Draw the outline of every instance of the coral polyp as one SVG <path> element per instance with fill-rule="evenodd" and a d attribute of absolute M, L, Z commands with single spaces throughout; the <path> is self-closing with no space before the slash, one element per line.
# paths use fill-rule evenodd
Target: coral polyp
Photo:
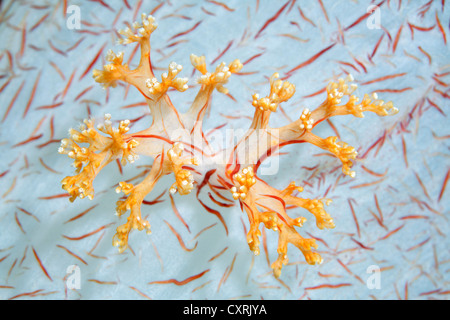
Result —
<path fill-rule="evenodd" d="M 214 149 L 203 130 L 203 119 L 212 107 L 211 97 L 215 90 L 228 95 L 228 90 L 225 86 L 233 74 L 240 72 L 244 65 L 237 59 L 229 63 L 222 62 L 212 71 L 208 71 L 205 57 L 192 54 L 190 60 L 194 68 L 201 74 L 198 80 L 200 89 L 187 112 L 181 113 L 172 103 L 167 91 L 185 91 L 189 88 L 187 78 L 177 77 L 184 67 L 174 62 L 170 63 L 167 72 L 162 73 L 159 81 L 153 70 L 150 57 L 150 36 L 158 28 L 153 17 L 142 13 L 142 22 L 135 22 L 132 27 L 119 31 L 121 44 L 138 43 L 140 47 L 140 62 L 136 69 L 131 70 L 127 64 L 123 64 L 123 53 L 108 52 L 106 59 L 110 63 L 101 70 L 94 70 L 94 79 L 104 87 L 116 87 L 118 80 L 132 85 L 144 96 L 149 106 L 153 121 L 147 129 L 133 133 L 129 132 L 130 119 L 121 121 L 115 127 L 110 114 L 106 114 L 103 122 L 96 126 L 93 119 L 85 120 L 78 130 L 70 129 L 69 138 L 63 140 L 59 151 L 73 159 L 77 174 L 63 179 L 62 186 L 70 195 L 73 202 L 77 197 L 93 199 L 94 195 L 93 181 L 102 169 L 113 161 L 119 160 L 123 165 L 135 162 L 139 156 L 153 158 L 153 164 L 144 179 L 135 185 L 125 181 L 119 182 L 116 192 L 125 194 L 126 198 L 117 202 L 116 212 L 119 217 L 129 213 L 126 223 L 117 228 L 112 244 L 122 252 L 127 248 L 129 233 L 134 229 L 150 231 L 150 223 L 141 216 L 141 204 L 162 177 L 173 174 L 174 182 L 168 189 L 171 194 L 186 195 L 197 192 L 197 197 L 202 188 L 209 187 L 225 201 L 234 202 L 246 213 L 250 224 L 247 239 L 250 250 L 259 255 L 261 225 L 278 233 L 278 258 L 272 264 L 274 275 L 279 278 L 283 266 L 288 262 L 287 247 L 290 242 L 302 252 L 308 264 L 320 264 L 323 258 L 315 250 L 318 246 L 315 239 L 302 237 L 297 231 L 307 219 L 303 216 L 291 217 L 286 212 L 288 206 L 303 208 L 315 217 L 316 224 L 319 229 L 334 228 L 334 221 L 324 208 L 332 201 L 326 198 L 310 199 L 298 196 L 304 189 L 291 181 L 282 191 L 271 186 L 258 175 L 261 164 L 285 146 L 307 142 L 329 152 L 342 162 L 342 172 L 353 178 L 356 174 L 351 169 L 357 156 L 356 149 L 334 136 L 322 138 L 312 132 L 315 127 L 328 118 L 341 115 L 351 115 L 362 118 L 364 112 L 372 112 L 380 116 L 394 115 L 397 110 L 390 101 L 386 103 L 375 95 L 366 95 L 360 100 L 354 93 L 357 87 L 351 75 L 328 83 L 325 100 L 316 109 L 304 109 L 297 119 L 282 127 L 273 128 L 268 125 L 272 113 L 277 111 L 279 105 L 289 100 L 295 94 L 295 85 L 283 79 L 275 72 L 270 78 L 268 95 L 262 98 L 256 93 L 251 95 L 254 112 L 253 119 L 246 133 L 232 146 Z M 227 230 L 223 218 L 216 214 Z"/>

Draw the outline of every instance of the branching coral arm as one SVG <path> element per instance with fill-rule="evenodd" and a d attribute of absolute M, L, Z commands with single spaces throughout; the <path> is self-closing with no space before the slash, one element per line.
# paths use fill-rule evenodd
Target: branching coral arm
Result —
<path fill-rule="evenodd" d="M 253 94 L 253 99 L 252 104 L 255 109 L 253 119 L 249 129 L 240 140 L 235 147 L 233 156 L 238 158 L 242 162 L 250 164 L 256 164 L 261 157 L 263 153 L 267 151 L 269 147 L 279 142 L 278 133 L 278 129 L 273 130 L 268 125 L 270 116 L 272 112 L 276 112 L 279 104 L 287 101 L 292 97 L 295 92 L 295 86 L 287 81 L 278 80 L 279 74 L 275 72 L 270 79 L 270 94 L 260 99 L 259 94 Z"/>
<path fill-rule="evenodd" d="M 113 239 L 113 245 L 118 247 L 120 252 L 124 251 L 127 247 L 129 234 L 132 229 L 145 230 L 150 234 L 150 226 L 149 222 L 141 218 L 141 206 L 144 199 L 153 189 L 155 185 L 162 176 L 173 173 L 176 181 L 169 190 L 172 195 L 177 191 L 182 195 L 188 194 L 192 191 L 194 179 L 192 174 L 189 170 L 183 169 L 183 165 L 190 164 L 197 165 L 197 159 L 189 157 L 183 157 L 183 147 L 181 143 L 177 142 L 168 151 L 166 156 L 163 152 L 155 158 L 150 172 L 141 183 L 135 186 L 129 183 L 124 182 L 120 182 L 116 190 L 117 193 L 123 192 L 128 196 L 126 200 L 118 200 L 116 211 L 119 217 L 126 213 L 129 209 L 130 213 L 126 223 L 117 228 L 117 232 Z"/>
<path fill-rule="evenodd" d="M 287 81 L 283 81 L 279 79 L 279 73 L 274 73 L 270 79 L 270 93 L 267 97 L 260 98 L 259 94 L 255 93 L 252 97 L 253 99 L 252 104 L 255 108 L 255 111 L 252 123 L 250 127 L 252 129 L 267 129 L 271 112 L 275 112 L 279 104 L 288 100 L 292 97 L 295 92 L 295 86 Z"/>
<path fill-rule="evenodd" d="M 115 235 L 113 238 L 113 245 L 118 247 L 119 252 L 123 252 L 128 246 L 128 238 L 129 234 L 132 229 L 145 230 L 150 234 L 150 223 L 146 220 L 142 219 L 141 212 L 141 206 L 145 196 L 151 192 L 157 182 L 163 174 L 163 157 L 157 157 L 154 161 L 150 172 L 141 183 L 135 186 L 129 183 L 124 182 L 120 182 L 116 190 L 117 193 L 123 192 L 127 196 L 126 200 L 121 200 L 117 201 L 116 213 L 119 217 L 126 213 L 129 209 L 130 213 L 126 223 L 118 227 Z"/>
<path fill-rule="evenodd" d="M 364 117 L 363 112 L 371 112 L 375 113 L 379 116 L 385 116 L 397 114 L 398 110 L 390 101 L 386 103 L 382 100 L 378 98 L 378 94 L 374 93 L 370 96 L 367 94 L 364 95 L 362 101 L 352 93 L 359 87 L 356 84 L 352 83 L 354 79 L 350 74 L 345 79 L 339 78 L 337 82 L 331 81 L 326 88 L 327 94 L 325 101 L 310 114 L 311 118 L 314 119 L 314 126 L 322 121 L 334 116 L 343 115 L 353 115 L 360 118 Z M 347 96 L 347 103 L 341 104 L 343 98 Z"/>
<path fill-rule="evenodd" d="M 76 169 L 77 175 L 65 177 L 62 181 L 62 186 L 71 196 L 70 201 L 74 201 L 78 197 L 82 198 L 87 197 L 92 200 L 94 196 L 93 181 L 102 168 L 115 159 L 122 157 L 121 163 L 134 162 L 137 158 L 137 154 L 133 151 L 139 143 L 133 139 L 124 140 L 124 135 L 128 130 L 129 120 L 121 121 L 118 128 L 112 128 L 111 114 L 106 114 L 104 124 L 100 124 L 94 129 L 94 120 L 84 120 L 84 124 L 80 125 L 80 130 L 72 129 L 69 130 L 70 138 L 61 140 L 61 146 L 58 151 L 62 154 L 67 154 L 70 158 L 75 159 L 73 165 Z M 88 147 L 83 147 L 79 144 L 88 144 Z M 107 135 L 109 136 L 100 135 L 99 131 Z"/>
<path fill-rule="evenodd" d="M 224 87 L 232 73 L 239 72 L 243 66 L 239 60 L 237 59 L 227 65 L 225 62 L 220 63 L 212 73 L 207 71 L 206 64 L 204 56 L 198 56 L 191 54 L 190 59 L 193 66 L 202 74 L 198 80 L 201 87 L 190 108 L 184 116 L 186 127 L 190 131 L 194 132 L 194 125 L 201 129 L 201 125 L 204 116 L 211 103 L 211 96 L 215 88 L 222 93 L 227 94 L 229 90 Z"/>
<path fill-rule="evenodd" d="M 153 72 L 150 57 L 150 37 L 152 33 L 157 27 L 154 18 L 143 13 L 142 16 L 142 23 L 134 22 L 133 29 L 127 28 L 118 32 L 124 37 L 118 40 L 118 44 L 127 44 L 136 42 L 140 46 L 141 52 L 140 62 L 136 69 L 131 70 L 127 64 L 123 64 L 123 52 L 116 55 L 112 50 L 109 50 L 106 59 L 110 64 L 105 65 L 102 70 L 94 70 L 93 74 L 95 81 L 99 82 L 106 88 L 110 86 L 115 87 L 118 81 L 123 81 L 132 85 L 145 97 L 149 105 L 154 124 L 160 124 L 162 118 L 169 124 L 174 122 L 181 123 L 179 114 L 166 94 L 167 90 L 172 87 L 179 91 L 185 91 L 187 88 L 187 78 L 174 78 L 183 67 L 173 62 L 169 65 L 169 72 L 161 74 L 161 82 L 158 81 Z"/>
<path fill-rule="evenodd" d="M 311 250 L 312 248 L 317 249 L 318 247 L 316 243 L 315 239 L 309 238 L 304 238 L 293 228 L 282 224 L 279 228 L 279 236 L 277 252 L 278 253 L 278 257 L 275 262 L 271 265 L 275 277 L 279 277 L 281 273 L 282 266 L 288 263 L 287 251 L 287 247 L 290 242 L 297 247 L 303 254 L 307 263 L 311 265 L 320 264 L 324 261 L 323 260 L 319 253 L 315 252 Z"/>
<path fill-rule="evenodd" d="M 319 201 L 307 201 L 301 202 L 302 199 L 291 196 L 294 191 L 302 191 L 302 187 L 297 187 L 293 182 L 286 188 L 282 190 L 277 190 L 255 176 L 251 166 L 245 168 L 234 176 L 236 183 L 230 190 L 234 199 L 240 201 L 243 208 L 246 212 L 248 216 L 250 224 L 250 229 L 247 235 L 247 241 L 250 249 L 255 255 L 259 255 L 259 237 L 261 234 L 259 227 L 261 223 L 268 229 L 278 232 L 279 239 L 278 248 L 278 257 L 272 265 L 272 268 L 276 277 L 280 275 L 282 266 L 288 263 L 287 252 L 287 247 L 288 243 L 292 243 L 300 249 L 304 255 L 306 260 L 310 264 L 322 263 L 322 259 L 319 254 L 312 251 L 311 248 L 318 248 L 314 239 L 306 239 L 300 236 L 294 227 L 302 227 L 306 219 L 300 216 L 300 217 L 293 219 L 287 215 L 285 207 L 286 203 L 291 203 L 309 210 L 316 215 L 318 226 L 320 221 L 325 221 L 325 216 L 324 211 L 319 214 L 319 209 L 313 210 L 311 203 L 317 204 Z M 326 214 L 327 220 L 333 220 Z M 285 198 L 289 202 L 284 202 Z"/>
<path fill-rule="evenodd" d="M 350 75 L 345 78 L 339 78 L 337 82 L 331 81 L 327 87 L 327 96 L 324 102 L 312 112 L 307 108 L 305 108 L 299 118 L 286 126 L 278 128 L 280 134 L 279 137 L 280 143 L 300 139 L 306 132 L 310 131 L 317 125 L 330 117 L 342 115 L 353 115 L 360 118 L 364 117 L 363 112 L 371 112 L 375 113 L 379 116 L 387 116 L 396 114 L 399 110 L 393 106 L 392 102 L 386 103 L 375 94 L 370 96 L 366 93 L 360 103 L 360 99 L 353 94 L 358 85 L 351 83 L 354 78 Z M 341 104 L 344 97 L 348 97 L 346 104 Z"/>
<path fill-rule="evenodd" d="M 342 169 L 343 173 L 352 177 L 355 177 L 355 172 L 349 169 L 353 166 L 352 160 L 356 159 L 357 153 L 354 147 L 350 146 L 346 143 L 341 141 L 337 142 L 337 136 L 331 136 L 325 139 L 319 137 L 311 132 L 307 131 L 303 136 L 302 139 L 318 147 L 333 153 L 336 157 L 340 159 L 343 165 Z"/>
<path fill-rule="evenodd" d="M 112 63 L 104 66 L 103 70 L 94 70 L 93 76 L 96 81 L 100 83 L 105 87 L 115 87 L 118 80 L 124 81 L 133 85 L 146 96 L 145 91 L 145 83 L 146 79 L 154 77 L 152 70 L 150 59 L 150 35 L 157 27 L 154 18 L 145 14 L 142 14 L 142 23 L 134 22 L 133 27 L 134 30 L 127 28 L 123 30 L 119 30 L 119 32 L 123 37 L 118 40 L 118 44 L 127 44 L 136 42 L 140 45 L 141 51 L 141 56 L 139 65 L 135 70 L 130 70 L 127 64 L 123 65 L 123 51 L 117 55 L 111 50 L 107 53 L 106 60 Z"/>

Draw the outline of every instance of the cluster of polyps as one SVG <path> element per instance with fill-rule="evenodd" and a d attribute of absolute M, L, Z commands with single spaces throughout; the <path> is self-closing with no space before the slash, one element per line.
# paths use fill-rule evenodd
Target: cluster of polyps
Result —
<path fill-rule="evenodd" d="M 235 180 L 239 183 L 239 187 L 232 187 L 230 190 L 232 194 L 234 200 L 239 200 L 237 199 L 245 200 L 245 199 L 250 188 L 256 183 L 256 179 L 254 176 L 254 174 L 252 166 L 250 166 L 242 170 L 242 173 L 238 173 L 233 176 L 234 180 Z"/>
<path fill-rule="evenodd" d="M 62 187 L 70 193 L 72 202 L 76 197 L 94 197 L 92 182 L 102 168 L 115 159 L 122 157 L 122 163 L 133 162 L 139 154 L 153 158 L 153 164 L 143 180 L 136 185 L 121 181 L 116 191 L 125 193 L 127 199 L 118 201 L 116 211 L 119 216 L 131 211 L 126 223 L 118 227 L 112 243 L 122 251 L 127 248 L 129 232 L 133 229 L 150 231 L 150 224 L 141 217 L 141 204 L 161 177 L 173 173 L 175 181 L 168 191 L 185 195 L 197 187 L 197 197 L 205 184 L 214 189 L 214 193 L 226 198 L 231 195 L 248 215 L 250 226 L 247 239 L 250 248 L 255 254 L 259 254 L 260 223 L 267 228 L 278 232 L 278 257 L 272 265 L 275 276 L 279 276 L 283 265 L 288 262 L 287 247 L 290 242 L 302 251 L 308 264 L 322 263 L 322 257 L 311 249 L 317 248 L 316 240 L 303 238 L 295 228 L 302 227 L 307 219 L 301 216 L 290 218 L 286 212 L 286 205 L 304 208 L 314 216 L 319 229 L 335 227 L 333 220 L 323 207 L 329 204 L 330 199 L 308 199 L 297 196 L 304 189 L 292 182 L 282 191 L 270 186 L 256 174 L 262 161 L 285 145 L 307 142 L 332 153 L 342 162 L 344 174 L 354 177 L 355 173 L 350 169 L 357 154 L 354 148 L 343 142 L 337 142 L 337 137 L 322 138 L 311 132 L 316 125 L 332 116 L 345 115 L 363 116 L 363 112 L 370 111 L 382 116 L 397 113 L 391 102 L 386 104 L 375 95 L 365 95 L 361 103 L 353 93 L 356 87 L 351 76 L 328 84 L 326 100 L 313 111 L 305 109 L 297 120 L 279 128 L 271 128 L 268 124 L 271 113 L 276 111 L 279 104 L 291 98 L 295 92 L 295 85 L 281 80 L 276 72 L 270 79 L 270 94 L 262 99 L 254 93 L 252 104 L 255 108 L 253 120 L 248 130 L 236 145 L 222 150 L 213 150 L 202 130 L 202 123 L 204 116 L 211 106 L 211 96 L 215 88 L 222 93 L 229 93 L 224 86 L 232 74 L 240 71 L 242 65 L 237 59 L 230 63 L 221 62 L 213 72 L 208 72 L 204 56 L 190 55 L 191 64 L 202 74 L 199 79 L 200 89 L 188 111 L 182 115 L 174 106 L 166 92 L 170 86 L 181 92 L 187 89 L 187 79 L 176 77 L 183 67 L 172 62 L 167 73 L 162 73 L 161 82 L 157 81 L 150 62 L 150 35 L 156 28 L 153 17 L 142 14 L 142 23 L 134 22 L 134 32 L 130 28 L 120 32 L 124 37 L 118 43 L 126 44 L 136 42 L 140 44 L 141 56 L 139 66 L 133 70 L 123 63 L 123 54 L 108 53 L 107 60 L 111 63 L 100 70 L 94 70 L 94 79 L 105 87 L 115 86 L 118 81 L 124 81 L 136 87 L 145 98 L 154 120 L 149 128 L 136 133 L 128 133 L 129 120 L 121 121 L 118 128 L 112 128 L 111 115 L 105 115 L 105 124 L 97 126 L 98 132 L 93 126 L 93 120 L 86 120 L 79 131 L 70 129 L 70 139 L 64 139 L 59 151 L 74 159 L 77 175 L 62 180 Z M 348 97 L 348 102 L 341 104 L 343 97 Z M 230 159 L 224 164 L 216 159 Z M 85 143 L 88 147 L 80 147 L 78 143 Z M 277 135 L 272 134 L 274 129 L 278 131 Z M 250 141 L 253 145 L 248 149 Z"/>

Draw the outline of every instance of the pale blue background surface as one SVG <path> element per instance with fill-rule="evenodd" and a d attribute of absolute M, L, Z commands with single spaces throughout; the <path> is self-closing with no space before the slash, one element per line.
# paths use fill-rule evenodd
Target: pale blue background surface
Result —
<path fill-rule="evenodd" d="M 401 77 L 358 87 L 359 96 L 376 90 L 385 101 L 391 100 L 400 111 L 395 117 L 381 118 L 369 113 L 363 120 L 349 116 L 332 120 L 343 139 L 362 153 L 387 131 L 387 139 L 376 157 L 371 156 L 355 164 L 356 180 L 345 177 L 327 196 L 334 200 L 327 210 L 335 219 L 336 229 L 319 231 L 311 218 L 299 232 L 303 235 L 319 237 L 319 251 L 325 260 L 321 266 L 307 266 L 300 252 L 292 247 L 288 252 L 290 264 L 282 269 L 282 283 L 273 278 L 262 247 L 260 256 L 253 259 L 246 242 L 241 219 L 248 225 L 247 217 L 237 207 L 221 211 L 228 225 L 228 237 L 218 220 L 200 206 L 194 196 L 175 197 L 176 206 L 191 228 L 189 233 L 173 213 L 167 193 L 162 204 L 141 207 L 152 226 L 152 235 L 134 231 L 130 237 L 131 250 L 119 255 L 110 243 L 116 227 L 125 221 L 114 216 L 117 195 L 111 186 L 138 173 L 137 166 L 150 164 L 144 158 L 124 168 L 123 177 L 113 163 L 95 179 L 96 198 L 92 201 L 78 199 L 72 204 L 65 198 L 46 200 L 41 198 L 64 193 L 59 183 L 64 176 L 73 174 L 70 159 L 57 153 L 58 142 L 42 148 L 36 146 L 50 140 L 51 118 L 54 122 L 54 139 L 62 139 L 88 115 L 86 104 L 94 117 L 101 119 L 104 113 L 112 113 L 113 120 L 134 119 L 148 112 L 146 107 L 119 109 L 124 106 L 144 101 L 133 87 L 124 100 L 124 87 L 110 90 L 108 102 L 105 91 L 91 78 L 92 70 L 80 80 L 81 76 L 104 44 L 106 48 L 93 67 L 100 68 L 107 49 L 124 50 L 126 61 L 135 47 L 115 46 L 113 29 L 132 21 L 136 4 L 130 1 L 131 11 L 121 0 L 106 8 L 98 3 L 74 1 L 69 3 L 79 5 L 83 22 L 79 31 L 67 29 L 62 2 L 7 1 L 2 8 L 0 56 L 0 88 L 11 79 L 0 95 L 0 114 L 2 118 L 22 82 L 24 86 L 6 119 L 0 123 L 0 174 L 7 172 L 0 179 L 0 298 L 6 299 L 28 292 L 35 292 L 37 298 L 64 299 L 141 299 L 140 292 L 153 299 L 228 299 L 232 298 L 267 299 L 404 299 L 447 299 L 449 286 L 448 190 L 438 199 L 449 167 L 448 90 L 450 63 L 448 46 L 450 7 L 436 0 L 421 18 L 424 1 L 385 1 L 380 7 L 381 29 L 369 29 L 365 20 L 345 32 L 345 43 L 339 42 L 311 64 L 299 70 L 288 80 L 296 85 L 296 95 L 282 107 L 291 118 L 296 119 L 304 107 L 314 108 L 324 99 L 323 94 L 308 98 L 345 70 L 352 73 L 359 84 L 388 75 L 406 73 Z M 339 33 L 367 12 L 369 1 L 323 1 L 328 21 L 318 1 L 291 1 L 255 40 L 255 35 L 287 1 L 226 1 L 226 8 L 209 1 L 174 1 L 163 4 L 154 15 L 160 25 L 152 36 L 152 60 L 159 75 L 172 60 L 184 65 L 183 76 L 192 76 L 189 54 L 205 55 L 210 63 L 233 41 L 229 49 L 219 61 L 229 62 L 238 57 L 243 62 L 260 53 L 264 54 L 245 65 L 243 71 L 251 74 L 232 77 L 227 87 L 238 103 L 216 92 L 207 128 L 213 128 L 226 122 L 233 128 L 247 128 L 254 110 L 250 103 L 252 93 L 268 94 L 267 77 L 277 70 L 282 75 L 337 41 Z M 337 164 L 338 159 L 311 156 L 322 152 L 315 147 L 302 145 L 286 148 L 291 154 L 281 157 L 281 173 L 266 180 L 282 189 L 294 178 L 300 185 L 312 173 L 302 168 L 318 165 L 325 173 Z M 305 187 L 304 197 L 321 197 L 340 174 L 338 170 L 319 185 L 317 179 L 312 180 L 313 187 Z M 81 268 L 81 290 L 66 290 L 66 267 L 75 264 Z M 197 92 L 193 89 L 170 95 L 179 110 L 186 110 Z M 369 290 L 365 283 L 370 275 L 365 271 L 373 264 L 382 268 L 380 289 Z M 208 269 L 208 274 L 184 286 L 152 284 L 148 282 L 172 279 L 182 280 Z M 172 184 L 172 177 L 165 177 L 146 200 L 152 200 Z M 199 242 L 194 252 L 184 252 L 165 220 L 178 231 L 189 249 Z M 276 258 L 276 234 L 267 230 L 270 261 Z M 388 172 L 380 183 L 360 189 L 354 186 L 381 180 L 363 169 L 361 165 L 377 173 Z M 41 77 L 27 117 L 22 117 L 39 71 Z M 108 228 L 82 240 L 70 241 L 62 236 L 77 237 L 111 223 Z M 271 127 L 286 124 L 286 118 L 279 111 L 271 118 Z M 314 132 L 323 137 L 335 135 L 327 124 L 322 124 Z M 378 216 L 374 194 L 383 213 L 385 229 L 379 225 L 371 212 Z M 354 207 L 360 228 L 359 236 L 347 201 L 355 198 Z M 13 146 L 28 139 L 42 118 L 42 124 L 34 135 L 43 137 L 24 145 Z M 159 1 L 144 1 L 139 11 L 150 13 Z M 199 21 L 203 21 L 192 33 L 169 40 L 173 36 L 194 26 Z M 54 97 L 64 90 L 75 69 L 74 78 L 64 99 Z M 218 285 L 235 257 L 234 267 L 226 282 Z M 321 284 L 346 285 L 340 288 L 311 290 Z M 51 49 L 50 44 L 65 52 L 81 39 L 79 46 L 63 55 Z M 94 205 L 94 209 L 74 222 L 64 223 Z M 148 116 L 132 129 L 146 128 L 152 119 Z M 408 23 L 433 30 L 425 32 L 414 29 L 414 39 Z M 368 57 L 383 34 L 383 39 L 372 61 Z M 44 274 L 33 253 L 34 249 L 50 276 Z M 20 58 L 23 27 L 27 30 L 23 54 Z M 81 257 L 86 265 L 66 252 L 61 245 Z M 54 109 L 37 109 L 59 102 L 64 104 Z M 80 100 L 74 101 L 80 92 L 94 85 Z M 444 29 L 447 45 L 438 27 L 436 15 Z M 212 262 L 207 261 L 226 247 L 225 253 Z M 378 240 L 402 225 L 398 232 L 384 240 Z M 47 18 L 38 28 L 30 30 L 47 13 Z M 193 240 L 199 230 L 217 224 Z M 405 142 L 408 167 L 403 156 L 402 138 Z M 393 45 L 401 25 L 401 33 L 394 53 Z M 64 81 L 50 63 L 58 66 L 64 75 Z M 423 219 L 401 219 L 412 215 L 427 216 Z M 295 216 L 308 214 L 297 209 L 289 213 Z M 301 18 L 300 9 L 315 25 Z M 234 121 L 221 115 L 242 116 Z M 385 89 L 405 90 L 401 92 L 379 92 Z M 88 253 L 98 241 L 92 257 Z M 11 70 L 8 51 L 14 61 Z M 358 247 L 357 241 L 372 249 Z M 341 62 L 351 63 L 357 70 Z M 194 84 L 197 75 L 188 82 Z M 356 61 L 365 65 L 366 72 Z M 42 163 L 56 171 L 47 170 Z M 31 212 L 37 219 L 23 212 Z"/>

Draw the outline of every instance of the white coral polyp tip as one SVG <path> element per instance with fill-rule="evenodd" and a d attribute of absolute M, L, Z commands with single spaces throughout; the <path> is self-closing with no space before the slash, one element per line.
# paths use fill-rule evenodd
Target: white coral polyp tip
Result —
<path fill-rule="evenodd" d="M 348 83 L 349 82 L 353 82 L 354 80 L 354 78 L 352 74 L 348 74 L 346 79 Z"/>
<path fill-rule="evenodd" d="M 169 190 L 170 194 L 172 194 L 176 193 L 177 189 L 173 187 L 172 186 Z"/>
<path fill-rule="evenodd" d="M 145 36 L 147 32 L 146 31 L 144 28 L 139 28 L 138 31 L 141 36 Z"/>

